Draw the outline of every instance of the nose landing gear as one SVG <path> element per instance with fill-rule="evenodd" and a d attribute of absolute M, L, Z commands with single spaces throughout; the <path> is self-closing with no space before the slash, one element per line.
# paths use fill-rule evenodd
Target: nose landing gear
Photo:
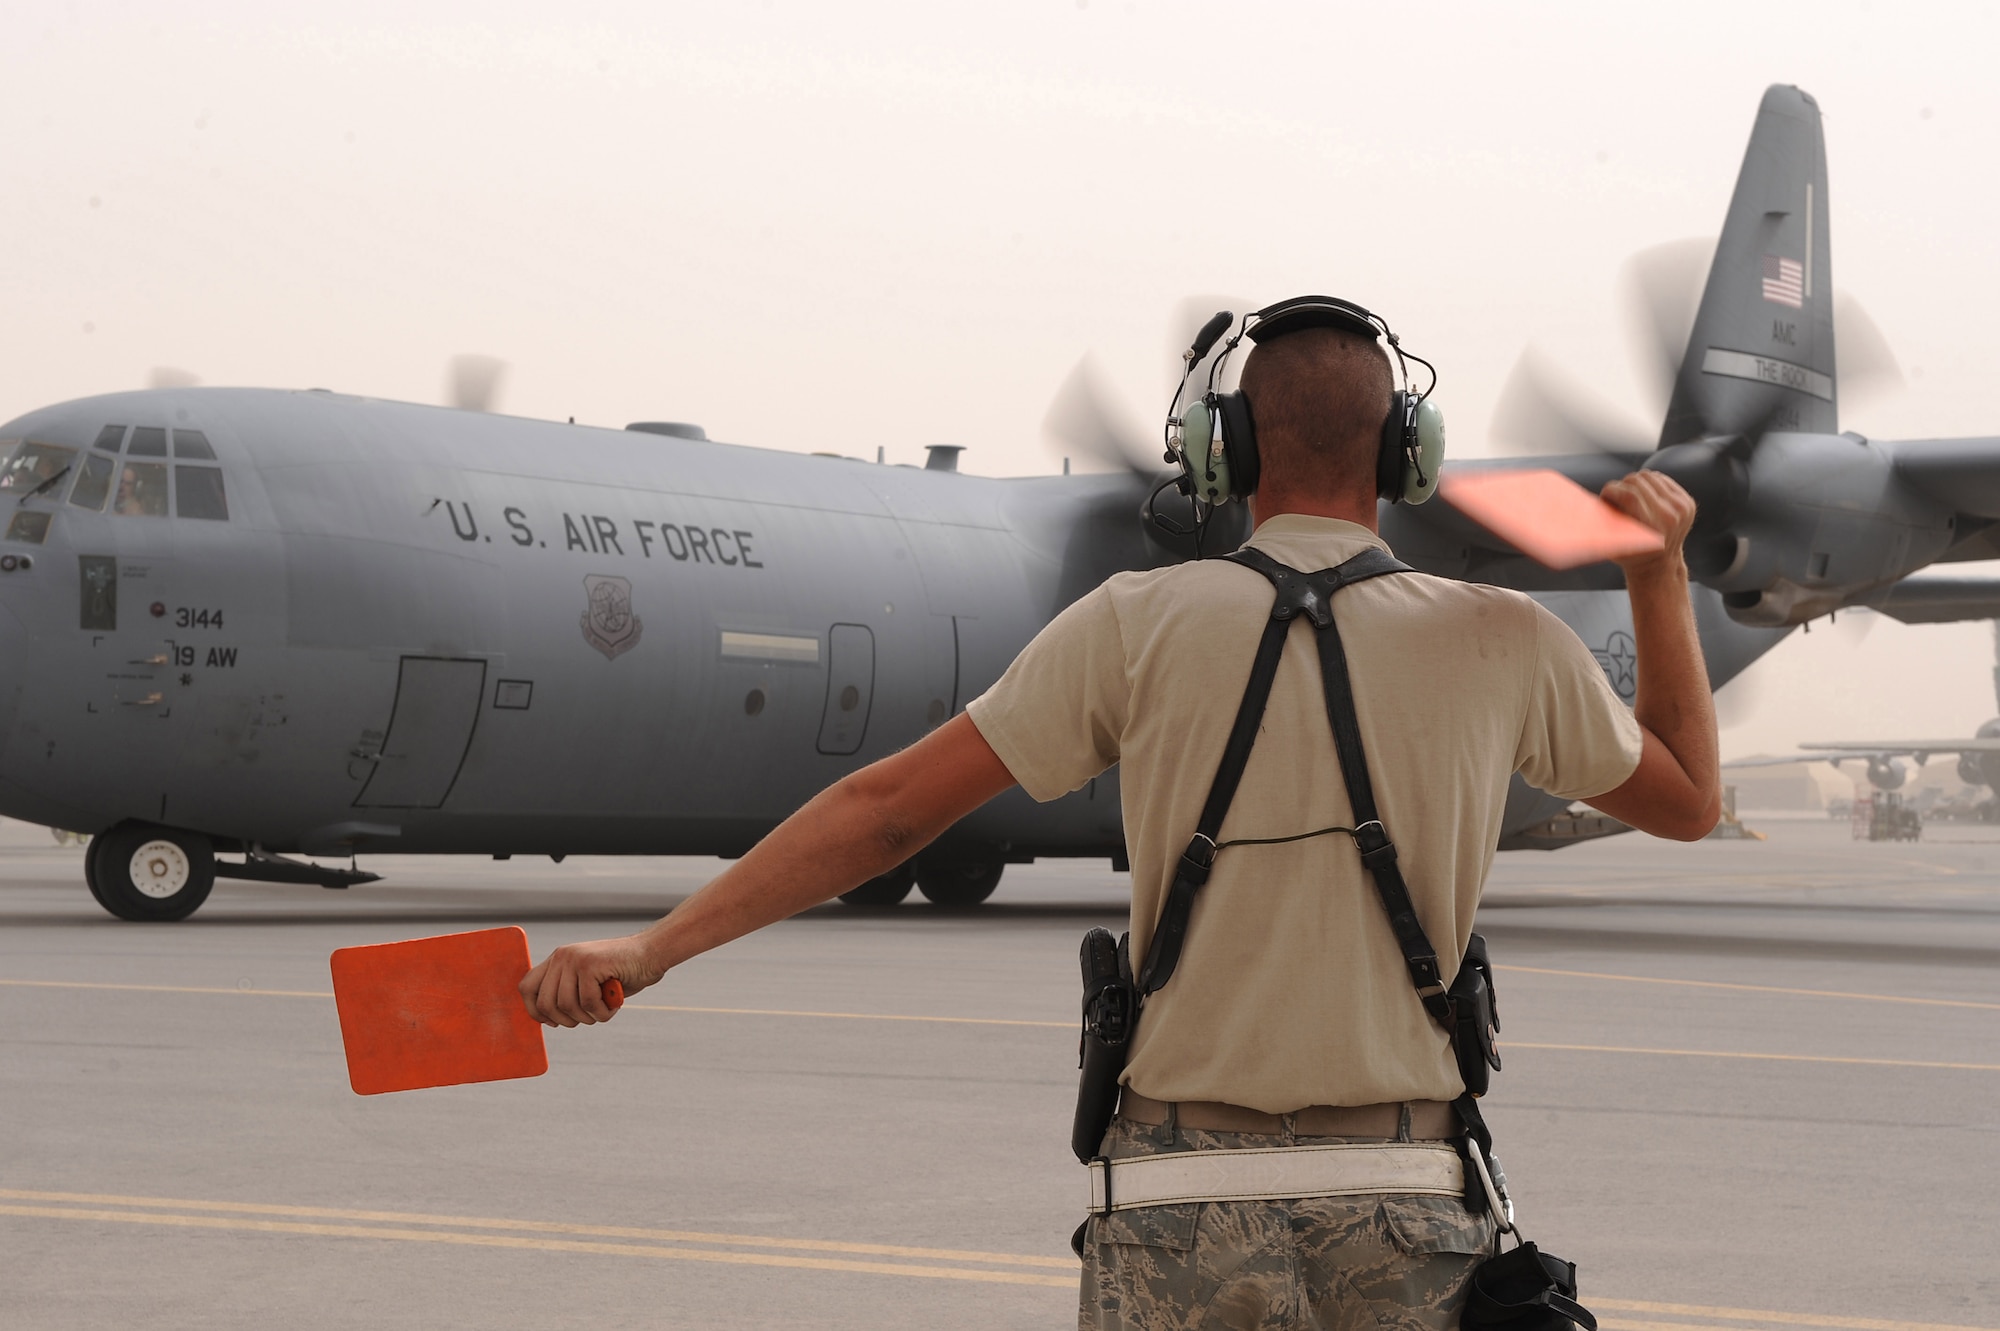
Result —
<path fill-rule="evenodd" d="M 191 915 L 207 898 L 216 879 L 213 848 L 207 836 L 140 823 L 124 823 L 92 839 L 85 858 L 85 878 L 93 896 L 112 916 L 132 921 L 176 921 Z"/>

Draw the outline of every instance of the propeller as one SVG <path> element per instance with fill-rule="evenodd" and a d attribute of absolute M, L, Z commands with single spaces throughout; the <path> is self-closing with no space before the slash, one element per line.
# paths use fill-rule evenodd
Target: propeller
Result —
<path fill-rule="evenodd" d="M 1694 237 L 1668 242 L 1634 253 L 1621 267 L 1619 286 L 1632 353 L 1655 415 L 1665 412 L 1680 368 L 1717 243 L 1715 237 Z"/>
<path fill-rule="evenodd" d="M 1609 454 L 1634 467 L 1642 463 L 1655 444 L 1650 432 L 1616 408 L 1600 402 L 1590 391 L 1560 371 L 1532 345 L 1524 350 L 1502 389 L 1493 414 L 1490 432 L 1495 440 L 1508 443 L 1534 455 Z"/>
<path fill-rule="evenodd" d="M 501 384 L 508 367 L 505 361 L 488 355 L 466 354 L 453 357 L 449 365 L 447 388 L 450 405 L 459 410 L 482 412 L 491 412 L 497 403 Z"/>
<path fill-rule="evenodd" d="M 1897 360 L 1879 326 L 1855 298 L 1843 291 L 1836 290 L 1833 305 L 1836 371 L 1843 404 L 1872 398 L 1904 388 L 1905 380 Z"/>
<path fill-rule="evenodd" d="M 1620 287 L 1631 346 L 1653 410 L 1664 413 L 1678 375 L 1717 243 L 1714 237 L 1692 237 L 1657 245 L 1631 255 L 1621 268 Z M 1843 404 L 1861 402 L 1904 387 L 1905 381 L 1897 359 L 1877 324 L 1857 299 L 1844 290 L 1835 290 L 1832 309 L 1835 336 L 1836 372 Z"/>
<path fill-rule="evenodd" d="M 1689 544 L 1689 560 L 1697 576 L 1718 576 L 1735 561 L 1739 548 L 1734 526 L 1750 509 L 1750 459 L 1770 419 L 1711 423 L 1707 436 L 1655 449 L 1656 434 L 1638 426 L 1623 412 L 1606 404 L 1530 348 L 1524 352 L 1503 389 L 1492 419 L 1492 436 L 1539 455 L 1606 454 L 1628 467 L 1646 466 L 1674 477 L 1696 500 L 1700 514 Z M 1652 247 L 1632 255 L 1621 268 L 1620 285 L 1630 340 L 1641 379 L 1656 409 L 1664 413 L 1673 393 L 1716 248 L 1713 238 L 1688 238 Z M 1902 373 L 1878 326 L 1854 297 L 1838 291 L 1833 303 L 1837 376 L 1843 401 L 1852 402 L 1902 385 Z"/>
<path fill-rule="evenodd" d="M 1112 392 L 1094 355 L 1086 354 L 1069 373 L 1051 402 L 1043 422 L 1044 432 L 1074 455 L 1111 470 L 1122 470 L 1141 476 L 1156 476 L 1163 469 L 1162 446 L 1151 442 Z"/>

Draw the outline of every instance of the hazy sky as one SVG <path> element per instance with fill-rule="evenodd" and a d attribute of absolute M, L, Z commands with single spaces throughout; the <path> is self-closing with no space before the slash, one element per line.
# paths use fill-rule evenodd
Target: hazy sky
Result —
<path fill-rule="evenodd" d="M 144 384 L 154 367 L 179 367 L 209 383 L 307 386 L 438 401 L 450 355 L 477 351 L 507 360 L 502 410 L 578 420 L 693 419 L 729 442 L 919 461 L 925 442 L 967 444 L 966 469 L 1011 476 L 1060 466 L 1039 428 L 1048 400 L 1075 359 L 1093 349 L 1139 420 L 1161 411 L 1170 311 L 1190 292 L 1235 292 L 1260 303 L 1310 289 L 1346 295 L 1389 314 L 1412 346 L 1437 360 L 1456 454 L 1497 454 L 1487 429 L 1502 382 L 1529 345 L 1636 418 L 1656 421 L 1633 372 L 1616 295 L 1621 261 L 1636 249 L 1718 229 L 1762 87 L 1795 81 L 1827 112 L 1835 282 L 1862 298 L 1906 368 L 1904 391 L 1848 405 L 1844 425 L 1888 438 L 1999 433 L 2000 301 L 2000 85 L 1990 76 L 2000 19 L 1988 6 L 1722 4 L 1435 6 L 1021 0 L 1005 5 L 346 3 L 303 21 L 292 7 L 186 0 L 174 5 L 75 3 L 1 8 L 0 419 L 55 400 Z M 1748 678 L 1724 738 L 1731 756 L 1813 738 L 1965 733 L 1994 713 L 1992 635 L 1980 624 L 1913 629 L 1886 622 L 1794 636 Z"/>

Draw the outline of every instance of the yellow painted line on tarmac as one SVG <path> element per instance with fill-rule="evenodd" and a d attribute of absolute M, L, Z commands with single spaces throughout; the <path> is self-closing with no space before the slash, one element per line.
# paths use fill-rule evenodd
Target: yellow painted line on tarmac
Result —
<path fill-rule="evenodd" d="M 0 1189 L 0 1199 L 27 1202 L 54 1202 L 85 1205 L 237 1212 L 251 1215 L 396 1224 L 411 1224 L 518 1230 L 593 1237 L 641 1239 L 664 1242 L 762 1247 L 947 1261 L 965 1261 L 1073 1270 L 1078 1266 L 1073 1258 L 820 1240 L 507 1219 L 173 1198 Z"/>
<path fill-rule="evenodd" d="M 918 1265 L 624 1243 L 613 1243 L 351 1224 L 310 1223 L 227 1216 L 0 1204 L 0 1214 L 28 1218 L 150 1225 L 181 1228 L 319 1236 L 553 1252 L 567 1252 L 736 1265 L 860 1273 L 987 1283 L 1031 1285 L 1075 1289 L 1077 1277 L 1044 1275 L 1031 1272 Z"/>
<path fill-rule="evenodd" d="M 289 997 L 331 999 L 334 995 L 329 991 L 302 991 L 229 987 L 208 987 L 128 984 L 96 982 L 13 979 L 0 979 L 0 986 L 38 988 L 72 989 L 157 993 L 206 994 L 212 995 Z"/>
<path fill-rule="evenodd" d="M 1582 971 L 1496 963 L 1494 970 L 1612 981 L 1870 1001 L 2000 1011 L 2000 1003 L 1823 990 Z"/>
<path fill-rule="evenodd" d="M 365 1239 L 648 1258 L 1074 1289 L 1077 1263 L 1071 1258 L 879 1244 L 411 1213 L 142 1196 L 0 1189 L 0 1200 L 68 1205 L 0 1204 L 0 1215 L 104 1223 L 140 1224 L 209 1230 Z M 1602 1312 L 1647 1314 L 1644 1318 L 1603 1318 L 1603 1331 L 1749 1331 L 1772 1326 L 1818 1327 L 1842 1331 L 2000 1331 L 1996 1328 L 1757 1309 L 1592 1297 L 1589 1305 Z M 1063 1270 L 1065 1275 L 1046 1275 L 1030 1270 L 1001 1270 L 663 1246 L 673 1242 L 791 1249 L 794 1253 L 825 1252 Z M 413 1229 L 411 1225 L 529 1231 L 527 1235 L 452 1232 L 441 1228 Z M 650 1242 L 609 1243 L 587 1239 L 624 1238 Z M 233 1214 L 177 1214 L 166 1208 Z M 538 1237 L 534 1235 L 574 1235 L 580 1238 Z M 1661 1316 L 1703 1321 L 1659 1320 Z"/>
<path fill-rule="evenodd" d="M 1993 1329 L 1961 1324 L 1943 1324 L 1863 1318 L 1826 1314 L 1808 1314 L 1738 1308 L 1610 1299 L 1591 1297 L 1590 1307 L 1618 1312 L 1659 1313 L 1673 1315 L 1738 1320 L 1785 1325 L 1838 1328 L 1842 1331 L 1989 1331 Z M 1614 1322 L 1601 1319 L 1600 1326 L 1614 1329 L 1621 1326 L 1658 1328 L 1677 1324 L 1654 1322 Z"/>
<path fill-rule="evenodd" d="M 1501 1050 L 1517 1049 L 1733 1059 L 1933 1069 L 2000 1072 L 2000 1064 L 1905 1060 L 1858 1057 L 1707 1050 L 1545 1043 L 1505 1040 L 1500 1042 Z"/>

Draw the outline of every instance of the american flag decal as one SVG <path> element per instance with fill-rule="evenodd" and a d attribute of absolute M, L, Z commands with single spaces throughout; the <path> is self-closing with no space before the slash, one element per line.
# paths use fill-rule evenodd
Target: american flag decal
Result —
<path fill-rule="evenodd" d="M 1765 300 L 1795 308 L 1802 308 L 1803 296 L 1803 268 L 1801 262 L 1768 254 L 1763 260 L 1762 279 L 1762 293 Z"/>

